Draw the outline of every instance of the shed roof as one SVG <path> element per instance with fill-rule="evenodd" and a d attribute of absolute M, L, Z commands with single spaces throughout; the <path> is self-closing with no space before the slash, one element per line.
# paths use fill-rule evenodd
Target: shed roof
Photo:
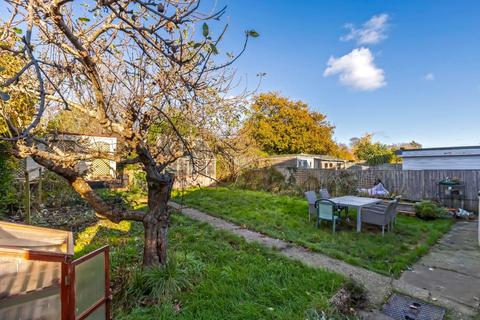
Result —
<path fill-rule="evenodd" d="M 401 157 L 407 158 L 408 157 L 436 157 L 459 156 L 473 156 L 480 155 L 480 146 L 460 146 L 456 147 L 449 147 L 427 148 L 418 149 L 400 150 L 396 153 Z"/>
<path fill-rule="evenodd" d="M 346 161 L 346 160 L 334 157 L 335 156 L 327 155 L 320 155 L 310 154 L 306 154 L 300 153 L 302 154 L 292 154 L 278 155 L 274 155 L 267 157 L 271 159 L 276 158 L 285 158 L 308 157 L 322 160 L 335 161 L 339 161 L 343 162 Z"/>

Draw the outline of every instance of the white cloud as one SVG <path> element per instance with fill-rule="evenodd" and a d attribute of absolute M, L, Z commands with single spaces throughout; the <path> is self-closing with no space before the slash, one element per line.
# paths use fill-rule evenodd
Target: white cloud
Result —
<path fill-rule="evenodd" d="M 355 89 L 365 91 L 378 89 L 386 85 L 384 73 L 382 69 L 376 67 L 374 63 L 374 57 L 368 48 L 358 48 L 353 50 L 348 54 L 338 58 L 331 56 L 327 63 L 327 67 L 324 72 L 325 77 L 339 74 L 339 81 L 344 85 L 352 87 Z"/>
<path fill-rule="evenodd" d="M 433 73 L 429 72 L 430 73 L 427 73 L 424 77 L 425 80 L 430 81 L 434 80 L 435 79 L 435 75 Z"/>
<path fill-rule="evenodd" d="M 375 44 L 387 38 L 386 32 L 388 28 L 389 15 L 384 13 L 383 14 L 375 15 L 358 29 L 353 24 L 349 23 L 344 26 L 351 31 L 340 38 L 342 41 L 346 41 L 355 40 L 358 44 L 362 45 L 371 44 Z"/>

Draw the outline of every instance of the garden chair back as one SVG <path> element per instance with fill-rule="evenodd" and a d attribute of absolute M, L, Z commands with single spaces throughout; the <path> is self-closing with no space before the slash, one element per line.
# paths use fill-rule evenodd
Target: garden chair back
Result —
<path fill-rule="evenodd" d="M 396 220 L 397 214 L 398 204 L 401 199 L 401 196 L 397 196 L 394 198 L 395 204 L 396 205 L 392 208 L 391 217 L 390 227 L 392 230 L 395 224 L 396 224 Z"/>
<path fill-rule="evenodd" d="M 330 199 L 331 197 L 330 193 L 329 193 L 328 189 L 324 188 L 319 189 L 320 199 Z M 346 206 L 337 205 L 337 211 L 341 212 L 341 211 L 345 212 L 345 218 L 349 219 L 348 218 L 348 207 Z"/>
<path fill-rule="evenodd" d="M 315 203 L 317 199 L 317 197 L 314 191 L 308 191 L 304 193 L 306 199 L 307 199 L 309 209 L 308 207 L 309 222 L 311 219 L 312 214 L 314 217 L 316 214 Z"/>
<path fill-rule="evenodd" d="M 330 199 L 331 197 L 331 195 L 330 195 L 328 190 L 324 188 L 322 188 L 319 190 L 320 198 L 323 199 Z"/>
<path fill-rule="evenodd" d="M 382 236 L 384 236 L 385 228 L 390 229 L 392 222 L 395 217 L 398 203 L 398 199 L 390 201 L 386 204 L 380 204 L 369 207 L 362 208 L 361 220 L 363 222 L 376 225 L 381 226 L 382 230 Z"/>
<path fill-rule="evenodd" d="M 320 227 L 322 220 L 331 221 L 332 223 L 333 233 L 335 233 L 337 220 L 341 219 L 340 218 L 339 213 L 337 206 L 333 201 L 326 199 L 320 199 L 315 202 L 315 206 L 317 210 L 317 227 Z"/>

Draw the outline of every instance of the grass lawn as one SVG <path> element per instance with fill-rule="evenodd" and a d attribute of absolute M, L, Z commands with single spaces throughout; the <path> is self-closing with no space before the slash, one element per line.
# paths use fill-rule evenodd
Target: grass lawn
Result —
<path fill-rule="evenodd" d="M 316 229 L 314 221 L 308 222 L 308 215 L 307 202 L 301 198 L 277 195 L 265 192 L 251 191 L 221 187 L 217 188 L 193 189 L 176 195 L 175 201 L 197 208 L 213 215 L 221 217 L 248 228 L 278 238 L 294 242 L 310 249 L 383 274 L 397 276 L 410 265 L 419 259 L 443 234 L 449 230 L 453 220 L 445 219 L 430 221 L 424 221 L 414 217 L 398 216 L 394 232 L 388 232 L 383 239 L 378 227 L 363 228 L 360 234 L 355 232 L 355 215 L 352 210 L 349 216 L 354 217 L 349 225 L 341 225 L 336 234 L 332 234 L 330 225 L 324 224 L 321 229 Z"/>
<path fill-rule="evenodd" d="M 178 214 L 173 214 L 169 237 L 170 245 L 169 256 L 170 262 L 168 267 L 142 277 L 138 266 L 141 260 L 143 241 L 143 228 L 139 223 L 123 222 L 119 224 L 103 221 L 86 229 L 77 235 L 75 251 L 78 257 L 107 243 L 111 246 L 111 270 L 114 295 L 114 319 L 298 319 L 309 319 L 308 314 L 321 310 L 328 312 L 333 312 L 328 302 L 331 297 L 345 281 L 342 276 L 322 270 L 310 268 L 282 257 L 269 250 L 254 244 L 249 244 L 239 237 L 213 229 L 208 225 L 193 221 Z M 142 296 L 142 291 L 146 288 L 153 288 L 148 297 Z M 154 299 L 155 305 L 149 304 Z"/>

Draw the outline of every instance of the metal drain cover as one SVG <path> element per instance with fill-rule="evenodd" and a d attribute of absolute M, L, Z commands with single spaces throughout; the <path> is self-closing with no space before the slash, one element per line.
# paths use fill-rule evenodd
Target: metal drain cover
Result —
<path fill-rule="evenodd" d="M 383 307 L 383 313 L 396 320 L 443 320 L 445 315 L 446 310 L 440 307 L 403 295 L 394 294 Z"/>

